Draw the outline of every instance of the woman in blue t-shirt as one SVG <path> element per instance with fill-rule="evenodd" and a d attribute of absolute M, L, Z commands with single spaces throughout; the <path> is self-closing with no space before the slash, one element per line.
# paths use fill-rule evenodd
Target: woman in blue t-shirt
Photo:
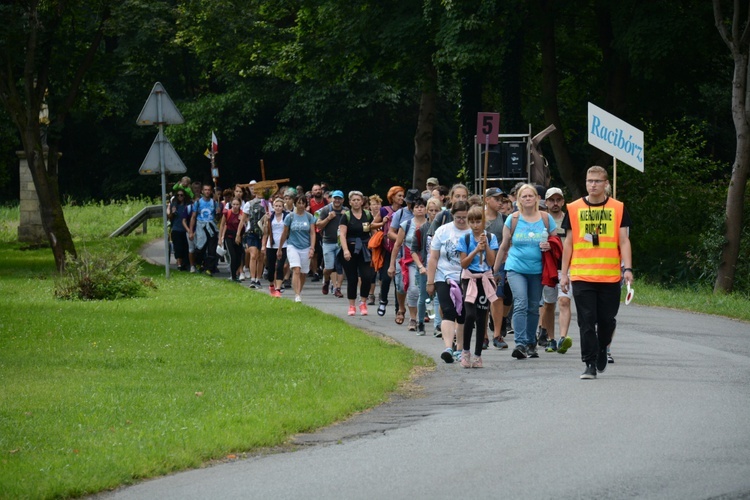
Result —
<path fill-rule="evenodd" d="M 285 227 L 280 240 L 276 258 L 282 259 L 283 253 L 282 249 L 287 243 L 287 257 L 292 274 L 292 284 L 295 294 L 295 302 L 301 302 L 301 291 L 304 285 L 307 274 L 310 269 L 310 260 L 313 255 L 316 235 L 315 231 L 314 216 L 305 210 L 309 201 L 304 193 L 294 196 L 294 211 L 286 216 L 284 220 Z"/>
<path fill-rule="evenodd" d="M 503 232 L 503 239 L 497 259 L 498 264 L 505 260 L 505 269 L 514 300 L 513 316 L 512 320 L 516 346 L 512 353 L 513 358 L 522 359 L 528 357 L 537 358 L 535 331 L 539 320 L 539 306 L 542 290 L 541 276 L 542 272 L 542 251 L 549 251 L 548 235 L 557 228 L 554 220 L 546 213 L 539 210 L 539 200 L 536 188 L 529 184 L 524 184 L 516 191 L 518 211 L 507 218 Z"/>

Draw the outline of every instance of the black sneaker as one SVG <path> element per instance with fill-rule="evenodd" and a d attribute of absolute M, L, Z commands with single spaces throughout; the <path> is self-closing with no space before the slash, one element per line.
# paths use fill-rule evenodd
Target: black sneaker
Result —
<path fill-rule="evenodd" d="M 599 350 L 596 362 L 596 368 L 600 373 L 604 372 L 607 367 L 608 362 L 607 355 L 607 350 L 605 346 Z"/>
<path fill-rule="evenodd" d="M 441 327 L 437 325 L 433 333 L 433 337 L 436 338 L 442 338 L 442 334 Z"/>
<path fill-rule="evenodd" d="M 527 356 L 530 358 L 539 358 L 539 353 L 538 355 L 537 349 L 535 345 L 533 345 L 528 347 L 527 352 Z"/>
<path fill-rule="evenodd" d="M 614 360 L 610 352 L 609 353 L 608 351 L 607 356 L 608 363 L 614 363 Z"/>
<path fill-rule="evenodd" d="M 446 348 L 441 354 L 441 359 L 446 363 L 453 363 L 454 361 L 453 353 L 452 349 L 448 348 Z"/>
<path fill-rule="evenodd" d="M 596 368 L 594 364 L 587 364 L 586 367 L 585 371 L 580 375 L 580 379 L 596 379 Z"/>
<path fill-rule="evenodd" d="M 539 333 L 538 340 L 538 345 L 541 347 L 547 347 L 548 344 L 547 331 L 545 328 L 541 328 Z"/>
<path fill-rule="evenodd" d="M 513 351 L 512 352 L 512 357 L 513 357 L 520 360 L 521 359 L 525 359 L 527 356 L 527 350 L 526 346 L 522 345 L 517 345 Z"/>

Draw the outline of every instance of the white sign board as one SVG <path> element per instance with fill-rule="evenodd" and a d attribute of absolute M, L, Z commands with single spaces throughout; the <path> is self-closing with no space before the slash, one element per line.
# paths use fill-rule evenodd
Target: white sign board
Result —
<path fill-rule="evenodd" d="M 588 107 L 588 143 L 642 172 L 644 171 L 644 141 L 643 132 L 600 108 L 589 102 Z"/>
<path fill-rule="evenodd" d="M 137 125 L 144 126 L 158 124 L 184 124 L 184 118 L 168 94 L 166 90 L 160 82 L 156 82 L 136 121 Z"/>

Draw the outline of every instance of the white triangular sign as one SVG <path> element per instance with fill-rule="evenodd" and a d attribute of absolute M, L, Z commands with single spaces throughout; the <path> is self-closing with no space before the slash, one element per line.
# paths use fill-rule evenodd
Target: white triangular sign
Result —
<path fill-rule="evenodd" d="M 136 123 L 142 126 L 158 124 L 181 124 L 185 121 L 182 115 L 173 102 L 164 87 L 160 82 L 156 82 L 145 104 L 138 117 Z"/>
<path fill-rule="evenodd" d="M 161 173 L 160 156 L 159 151 L 161 142 L 164 152 L 165 173 L 181 174 L 186 172 L 186 168 L 184 164 L 169 141 L 164 135 L 160 142 L 160 134 L 157 135 L 139 170 L 140 175 L 152 175 Z"/>

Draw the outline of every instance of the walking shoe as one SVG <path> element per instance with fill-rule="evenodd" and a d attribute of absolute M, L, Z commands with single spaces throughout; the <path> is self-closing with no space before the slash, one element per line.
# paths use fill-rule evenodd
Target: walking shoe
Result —
<path fill-rule="evenodd" d="M 301 297 L 300 295 L 296 295 L 294 301 L 297 303 L 301 303 L 302 301 Z"/>
<path fill-rule="evenodd" d="M 190 266 L 190 271 L 188 272 L 192 273 L 196 273 L 196 267 L 194 266 Z"/>
<path fill-rule="evenodd" d="M 378 315 L 382 317 L 383 316 L 385 315 L 386 311 L 387 301 L 385 302 L 381 300 L 378 307 L 377 312 Z"/>
<path fill-rule="evenodd" d="M 458 361 L 460 360 L 461 352 L 460 350 L 453 349 L 453 353 L 454 361 Z M 454 345 L 455 347 L 455 344 Z"/>
<path fill-rule="evenodd" d="M 547 331 L 545 328 L 541 328 L 539 333 L 538 340 L 538 346 L 542 347 L 546 347 L 547 346 L 549 341 L 548 340 Z"/>
<path fill-rule="evenodd" d="M 288 288 L 292 288 L 291 279 L 287 279 L 282 282 L 284 288 L 290 289 Z M 249 275 L 246 276 L 249 278 Z"/>
<path fill-rule="evenodd" d="M 275 290 L 275 286 L 272 282 L 269 286 L 269 291 L 272 295 Z"/>
<path fill-rule="evenodd" d="M 484 350 L 488 349 L 489 345 L 489 339 L 486 337 L 484 338 L 482 349 Z"/>
<path fill-rule="evenodd" d="M 416 320 L 412 319 L 410 319 L 408 327 L 408 331 L 416 331 L 417 329 L 417 324 Z"/>
<path fill-rule="evenodd" d="M 238 281 L 244 281 L 244 273 L 240 271 L 238 274 Z"/>
<path fill-rule="evenodd" d="M 527 350 L 526 346 L 522 345 L 517 345 L 513 351 L 512 352 L 512 357 L 513 357 L 520 360 L 521 359 L 525 359 L 527 356 Z"/>
<path fill-rule="evenodd" d="M 363 300 L 363 302 L 360 302 L 359 308 L 361 316 L 367 316 L 368 314 L 368 309 L 366 304 Z"/>
<path fill-rule="evenodd" d="M 249 269 L 245 269 L 244 272 L 244 278 L 247 279 L 251 279 L 251 275 Z"/>
<path fill-rule="evenodd" d="M 417 327 L 417 330 L 416 335 L 419 336 L 425 336 L 425 327 L 424 323 L 419 323 Z"/>
<path fill-rule="evenodd" d="M 324 281 L 322 288 L 322 294 L 324 295 L 328 295 L 329 291 L 330 284 L 330 280 L 326 281 Z"/>
<path fill-rule="evenodd" d="M 350 305 L 348 309 L 348 316 L 355 316 L 356 312 L 356 309 L 354 305 Z"/>
<path fill-rule="evenodd" d="M 470 351 L 463 350 L 461 354 L 460 361 L 460 365 L 464 368 L 471 368 L 471 355 Z"/>
<path fill-rule="evenodd" d="M 433 333 L 433 337 L 436 338 L 442 338 L 442 334 L 441 327 L 437 325 Z"/>
<path fill-rule="evenodd" d="M 607 367 L 608 362 L 607 357 L 607 350 L 606 346 L 599 350 L 597 357 L 596 363 L 596 367 L 597 371 L 601 373 L 605 371 Z"/>
<path fill-rule="evenodd" d="M 477 356 L 473 358 L 471 366 L 473 367 L 471 368 L 482 368 L 483 366 L 482 362 L 482 358 L 481 356 Z"/>
<path fill-rule="evenodd" d="M 342 291 L 341 293 L 341 288 L 336 287 L 334 290 L 334 294 L 333 295 L 338 298 L 342 298 L 343 296 Z"/>
<path fill-rule="evenodd" d="M 367 301 L 367 305 L 374 305 L 375 303 L 375 295 L 370 294 L 368 297 Z"/>
<path fill-rule="evenodd" d="M 585 371 L 580 375 L 580 379 L 596 379 L 596 368 L 594 364 L 587 364 L 586 367 Z"/>
<path fill-rule="evenodd" d="M 249 284 L 249 288 L 254 289 L 256 289 L 257 288 L 254 280 L 250 280 Z"/>
<path fill-rule="evenodd" d="M 608 363 L 614 363 L 614 360 L 611 354 L 608 351 L 607 356 Z"/>
<path fill-rule="evenodd" d="M 498 349 L 506 349 L 508 348 L 508 344 L 506 343 L 502 337 L 497 337 L 493 339 L 493 345 Z"/>
<path fill-rule="evenodd" d="M 454 362 L 453 350 L 449 348 L 447 348 L 441 353 L 440 357 L 444 362 L 449 364 Z"/>
<path fill-rule="evenodd" d="M 557 349 L 557 343 L 555 339 L 550 339 L 548 344 L 545 350 L 545 352 L 555 352 Z"/>
<path fill-rule="evenodd" d="M 536 345 L 530 345 L 532 346 L 528 346 L 527 352 L 527 356 L 530 358 L 539 358 L 539 355 L 537 351 Z"/>
<path fill-rule="evenodd" d="M 566 336 L 561 338 L 558 344 L 557 351 L 557 352 L 561 354 L 565 354 L 566 353 L 568 349 L 572 347 L 573 343 L 572 339 L 568 336 Z"/>
<path fill-rule="evenodd" d="M 321 276 L 318 274 L 314 274 L 311 279 L 311 282 L 319 282 L 321 280 Z"/>
<path fill-rule="evenodd" d="M 274 297 L 278 298 L 282 297 L 281 291 L 279 290 L 274 290 L 274 291 L 271 295 Z"/>

